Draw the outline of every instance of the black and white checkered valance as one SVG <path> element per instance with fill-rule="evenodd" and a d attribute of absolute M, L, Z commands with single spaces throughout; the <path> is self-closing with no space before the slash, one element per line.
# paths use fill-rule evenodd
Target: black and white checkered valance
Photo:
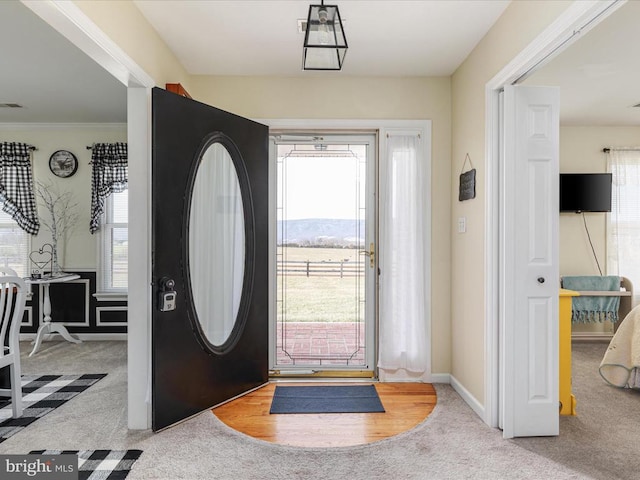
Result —
<path fill-rule="evenodd" d="M 33 178 L 30 158 L 32 147 L 24 143 L 8 142 L 0 142 L 0 200 L 2 204 L 2 210 L 11 216 L 23 230 L 33 235 L 37 234 L 40 226 L 33 188 Z"/>
<path fill-rule="evenodd" d="M 90 226 L 90 232 L 94 233 L 100 228 L 100 216 L 104 211 L 104 203 L 107 197 L 112 193 L 116 193 L 121 192 L 127 189 L 128 173 L 127 169 L 128 165 L 127 143 L 98 143 L 93 145 L 91 162 L 92 168 L 92 192 Z"/>

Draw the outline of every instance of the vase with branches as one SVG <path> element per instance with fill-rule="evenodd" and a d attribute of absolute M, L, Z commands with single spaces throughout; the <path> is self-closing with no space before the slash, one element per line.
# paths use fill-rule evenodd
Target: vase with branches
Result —
<path fill-rule="evenodd" d="M 58 244 L 65 239 L 67 234 L 74 228 L 77 223 L 79 218 L 78 209 L 78 204 L 76 203 L 72 192 L 61 192 L 53 183 L 36 181 L 36 192 L 39 198 L 39 203 L 49 212 L 49 218 L 41 219 L 41 225 L 50 232 L 52 239 L 52 275 L 62 273 L 58 261 Z"/>

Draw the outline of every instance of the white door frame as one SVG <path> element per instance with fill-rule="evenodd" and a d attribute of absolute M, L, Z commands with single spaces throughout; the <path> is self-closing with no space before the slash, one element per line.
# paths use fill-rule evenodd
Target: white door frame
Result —
<path fill-rule="evenodd" d="M 317 366 L 277 365 L 276 341 L 277 337 L 277 284 L 270 281 L 276 277 L 277 263 L 276 259 L 277 243 L 276 225 L 277 209 L 277 145 L 284 145 L 324 143 L 331 145 L 344 144 L 367 145 L 366 154 L 366 182 L 365 209 L 366 233 L 363 246 L 365 250 L 372 241 L 378 251 L 377 221 L 378 175 L 378 151 L 379 139 L 375 130 L 352 133 L 348 131 L 335 131 L 334 127 L 330 133 L 320 133 L 321 139 L 317 136 L 320 130 L 299 136 L 288 136 L 285 130 L 281 138 L 276 138 L 270 133 L 269 174 L 269 272 L 270 278 L 269 299 L 269 369 L 292 373 L 307 374 L 318 371 L 344 371 L 349 372 L 369 370 L 377 376 L 376 360 L 377 356 L 376 330 L 377 304 L 377 280 L 376 269 L 369 268 L 369 262 L 364 262 L 365 294 L 366 299 L 364 316 L 365 326 L 365 364 L 369 367 L 346 365 L 321 365 Z"/>
<path fill-rule="evenodd" d="M 485 242 L 485 374 L 484 422 L 493 427 L 498 427 L 500 398 L 499 381 L 499 316 L 501 311 L 512 311 L 507 304 L 510 300 L 500 288 L 500 279 L 508 273 L 499 271 L 501 267 L 500 230 L 500 218 L 505 206 L 501 200 L 501 193 L 504 189 L 503 185 L 514 181 L 500 176 L 503 169 L 500 153 L 500 104 L 499 93 L 505 85 L 512 85 L 527 75 L 544 62 L 568 46 L 626 2 L 626 0 L 602 0 L 594 2 L 576 1 L 485 85 L 485 134 L 486 182 L 485 213 L 486 219 Z M 515 364 L 514 359 L 505 359 L 507 371 L 517 370 L 522 367 Z M 505 238 L 505 243 L 513 242 L 513 238 Z"/>
<path fill-rule="evenodd" d="M 73 2 L 54 0 L 22 0 L 22 3 L 43 19 L 48 24 L 64 36 L 127 87 L 127 111 L 129 166 L 129 272 L 127 341 L 128 381 L 127 396 L 129 429 L 147 429 L 151 427 L 151 403 L 147 401 L 150 390 L 150 370 L 151 348 L 150 340 L 152 295 L 151 286 L 151 130 L 151 88 L 155 86 L 155 81 L 139 66 L 87 16 Z"/>
<path fill-rule="evenodd" d="M 377 154 L 377 160 L 382 166 L 384 153 L 386 149 L 386 138 L 387 132 L 405 131 L 417 131 L 422 135 L 424 148 L 425 174 L 425 185 L 431 185 L 431 138 L 432 124 L 431 120 L 383 120 L 349 119 L 253 119 L 276 130 L 305 131 L 347 130 L 354 131 L 377 131 L 378 135 Z M 424 260 L 425 270 L 429 273 L 425 280 L 425 292 L 431 292 L 431 208 L 425 210 L 425 256 Z M 426 329 L 429 343 L 426 347 L 432 352 L 431 317 L 431 298 L 428 298 L 428 307 L 425 313 Z M 432 381 L 431 366 L 431 353 L 428 355 L 429 361 L 424 381 Z M 275 278 L 275 261 L 270 268 L 271 278 Z M 275 293 L 270 293 L 270 305 L 275 305 Z M 275 185 L 275 173 L 271 172 L 270 177 Z M 275 212 L 275 203 L 271 203 L 270 212 Z M 275 202 L 273 191 L 270 195 L 270 202 Z M 270 239 L 275 239 L 275 232 L 270 232 Z M 275 251 L 275 245 L 269 245 L 270 251 Z M 271 221 L 269 225 L 275 225 L 275 221 Z M 274 321 L 270 320 L 270 325 L 275 325 Z M 274 309 L 270 308 L 271 315 Z M 429 196 L 433 193 L 429 191 Z"/>

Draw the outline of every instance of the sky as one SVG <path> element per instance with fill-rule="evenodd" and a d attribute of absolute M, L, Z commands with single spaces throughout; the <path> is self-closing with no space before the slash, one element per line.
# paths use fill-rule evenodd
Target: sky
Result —
<path fill-rule="evenodd" d="M 360 180 L 358 176 L 359 159 L 353 157 L 296 157 L 290 156 L 279 163 L 278 180 L 278 205 L 282 204 L 283 186 L 285 194 L 285 210 L 286 220 L 317 218 L 346 219 L 358 219 L 357 211 L 358 203 L 363 203 L 365 182 L 364 171 Z M 282 177 L 284 167 L 286 175 Z M 363 154 L 365 147 L 361 146 Z M 356 202 L 360 196 L 360 202 Z"/>

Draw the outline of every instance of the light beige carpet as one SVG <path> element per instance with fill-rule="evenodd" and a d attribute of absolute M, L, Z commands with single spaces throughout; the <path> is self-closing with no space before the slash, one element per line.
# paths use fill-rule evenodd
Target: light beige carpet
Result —
<path fill-rule="evenodd" d="M 334 449 L 317 449 L 286 447 L 251 439 L 230 429 L 208 411 L 156 435 L 150 432 L 128 432 L 126 428 L 126 345 L 121 342 L 87 342 L 75 345 L 64 343 L 46 343 L 42 351 L 24 362 L 24 373 L 77 372 L 80 365 L 85 372 L 108 372 L 107 377 L 58 409 L 0 445 L 0 453 L 21 453 L 41 449 L 139 449 L 143 452 L 127 479 L 214 479 L 218 480 L 271 479 L 331 480 L 418 479 L 637 479 L 637 459 L 640 453 L 640 397 L 637 393 L 616 389 L 604 383 L 596 371 L 607 344 L 574 346 L 574 390 L 578 403 L 578 417 L 561 417 L 561 435 L 557 438 L 503 440 L 500 431 L 488 428 L 449 385 L 436 385 L 439 403 L 431 416 L 416 428 L 397 437 L 369 445 Z"/>

